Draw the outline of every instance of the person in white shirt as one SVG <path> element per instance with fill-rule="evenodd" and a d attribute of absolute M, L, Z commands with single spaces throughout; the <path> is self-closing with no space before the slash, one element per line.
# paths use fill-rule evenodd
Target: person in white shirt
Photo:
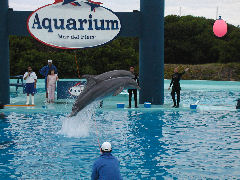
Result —
<path fill-rule="evenodd" d="M 32 105 L 34 105 L 34 94 L 36 93 L 36 89 L 37 77 L 35 71 L 34 73 L 32 69 L 29 65 L 28 70 L 28 72 L 25 72 L 24 77 L 23 76 L 24 80 L 26 80 L 25 92 L 27 93 L 27 100 L 26 105 L 30 105 L 29 104 L 30 99 L 29 94 L 33 95 L 31 97 L 32 101 Z"/>

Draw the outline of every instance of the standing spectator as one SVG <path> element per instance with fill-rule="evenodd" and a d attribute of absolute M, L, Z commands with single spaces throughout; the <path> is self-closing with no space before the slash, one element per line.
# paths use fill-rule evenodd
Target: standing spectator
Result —
<path fill-rule="evenodd" d="M 47 78 L 50 70 L 51 71 L 53 69 L 56 75 L 57 73 L 58 75 L 57 68 L 52 64 L 52 60 L 48 60 L 48 65 L 45 66 L 40 70 L 40 74 L 44 76 L 45 78 L 45 85 L 46 97 L 46 101 L 48 100 L 48 96 L 47 85 Z"/>
<path fill-rule="evenodd" d="M 36 93 L 36 89 L 37 77 L 35 71 L 34 73 L 32 69 L 29 65 L 28 70 L 28 72 L 25 72 L 24 77 L 23 75 L 24 80 L 26 80 L 25 92 L 27 93 L 27 100 L 26 105 L 30 105 L 29 104 L 30 99 L 29 94 L 33 95 L 31 97 L 32 101 L 32 105 L 34 105 L 34 94 Z"/>
<path fill-rule="evenodd" d="M 169 87 L 168 89 L 169 91 L 172 85 L 172 89 L 171 93 L 172 99 L 174 104 L 173 107 L 178 108 L 179 108 L 180 98 L 180 93 L 181 89 L 180 85 L 180 81 L 182 77 L 182 75 L 183 75 L 190 69 L 188 68 L 187 68 L 181 73 L 178 72 L 178 68 L 177 66 L 174 70 L 174 74 L 172 76 L 171 82 Z M 177 94 L 177 102 L 176 104 L 175 94 Z"/>
<path fill-rule="evenodd" d="M 4 109 L 4 105 L 0 100 L 0 109 Z"/>
<path fill-rule="evenodd" d="M 56 81 L 58 81 L 59 80 L 57 74 L 56 75 L 53 69 L 50 72 L 49 70 L 49 74 L 47 78 L 47 85 L 48 97 L 48 101 L 46 102 L 50 103 L 54 103 L 55 95 L 56 85 Z"/>
<path fill-rule="evenodd" d="M 5 120 L 7 116 L 2 112 L 0 114 L 0 120 L 3 119 L 1 120 Z M 0 109 L 4 109 L 4 106 L 0 100 Z"/>
<path fill-rule="evenodd" d="M 240 109 L 240 99 L 237 99 L 237 102 L 236 109 Z"/>
<path fill-rule="evenodd" d="M 133 93 L 134 94 L 135 108 L 138 108 L 137 103 L 138 105 L 137 100 L 137 89 L 128 89 L 129 97 L 129 108 L 131 108 L 132 94 Z M 134 67 L 130 67 L 130 72 L 132 72 L 132 74 L 136 77 L 132 78 L 138 83 L 139 86 L 139 79 L 137 75 L 134 71 Z"/>

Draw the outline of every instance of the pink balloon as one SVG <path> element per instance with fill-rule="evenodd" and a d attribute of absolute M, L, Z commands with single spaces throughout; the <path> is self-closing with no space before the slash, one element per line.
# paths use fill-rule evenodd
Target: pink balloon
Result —
<path fill-rule="evenodd" d="M 213 26 L 213 30 L 214 34 L 218 37 L 223 37 L 227 32 L 227 25 L 225 21 L 221 19 L 217 19 L 219 20 L 216 20 Z"/>

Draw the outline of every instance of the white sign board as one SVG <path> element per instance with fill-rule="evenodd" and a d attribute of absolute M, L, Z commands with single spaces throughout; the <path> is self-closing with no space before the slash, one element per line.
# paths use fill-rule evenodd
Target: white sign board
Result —
<path fill-rule="evenodd" d="M 110 41 L 116 37 L 120 31 L 121 27 L 120 21 L 116 15 L 111 11 L 105 8 L 92 3 L 88 1 L 71 1 L 71 3 L 66 3 L 62 2 L 54 4 L 47 5 L 38 9 L 29 16 L 27 24 L 29 33 L 36 39 L 41 42 L 47 45 L 58 48 L 67 49 L 73 49 L 91 47 L 98 46 L 106 43 Z"/>

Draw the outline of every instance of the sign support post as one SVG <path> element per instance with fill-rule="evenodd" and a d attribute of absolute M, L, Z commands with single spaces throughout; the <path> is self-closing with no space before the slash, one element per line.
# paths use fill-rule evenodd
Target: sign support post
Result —
<path fill-rule="evenodd" d="M 8 0 L 1 0 L 0 3 L 0 100 L 2 104 L 9 104 L 10 102 L 10 97 L 9 78 L 10 74 L 9 57 L 9 43 L 8 24 Z"/>
<path fill-rule="evenodd" d="M 141 23 L 140 46 L 140 59 L 139 63 L 140 79 L 140 88 L 141 86 L 140 95 L 140 104 L 144 104 L 144 102 L 150 102 L 156 105 L 160 105 L 164 104 L 164 0 L 140 0 L 141 18 Z"/>

